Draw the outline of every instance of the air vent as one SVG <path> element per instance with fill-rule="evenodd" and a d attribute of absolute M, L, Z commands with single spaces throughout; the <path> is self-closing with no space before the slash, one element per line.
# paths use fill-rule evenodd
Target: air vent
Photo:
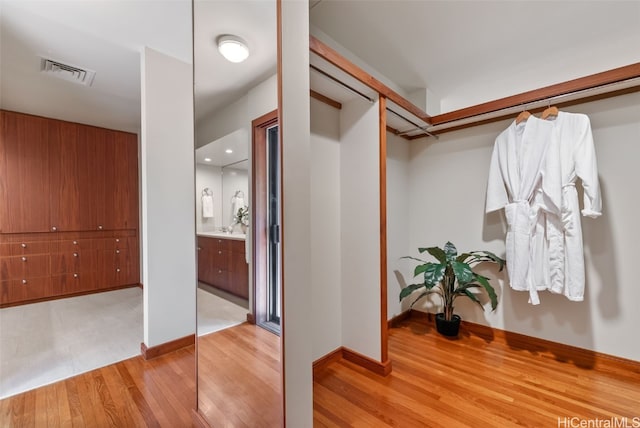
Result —
<path fill-rule="evenodd" d="M 82 68 L 68 64 L 42 57 L 41 60 L 41 72 L 68 81 L 91 87 L 95 75 L 95 71 L 84 68 Z"/>

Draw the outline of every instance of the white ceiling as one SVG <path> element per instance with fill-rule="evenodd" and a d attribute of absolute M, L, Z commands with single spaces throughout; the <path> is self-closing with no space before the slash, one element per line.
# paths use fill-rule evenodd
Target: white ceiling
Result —
<path fill-rule="evenodd" d="M 187 63 L 192 63 L 192 17 L 190 0 L 51 0 L 45 1 L 23 0 L 0 0 L 0 108 L 134 132 L 140 130 L 140 53 L 145 45 Z M 195 62 L 196 66 L 196 114 L 197 118 L 244 94 L 249 87 L 275 71 L 276 55 L 275 30 L 275 2 L 271 0 L 196 0 Z M 39 54 L 56 60 L 97 71 L 93 85 L 88 87 L 53 78 L 39 73 Z M 218 54 L 213 43 L 217 34 L 237 34 L 249 43 L 253 55 L 242 64 L 230 64 Z"/>
<path fill-rule="evenodd" d="M 310 22 L 370 65 L 407 94 L 417 89 L 427 87 L 442 100 L 442 110 L 447 111 L 640 61 L 640 1 L 497 1 L 490 1 L 311 0 Z M 191 2 L 187 0 L 47 0 L 0 0 L 0 107 L 78 122 L 137 132 L 140 125 L 140 50 L 146 46 L 191 63 Z M 196 116 L 201 117 L 229 103 L 275 71 L 275 3 L 271 0 L 195 0 Z M 93 86 L 87 88 L 40 74 L 38 55 L 47 55 L 55 59 L 97 71 Z M 239 35 L 249 43 L 253 55 L 244 64 L 232 64 L 224 61 L 214 48 L 215 36 L 228 33 Z"/>
<path fill-rule="evenodd" d="M 395 0 L 359 1 L 345 0 L 312 0 L 310 4 L 310 19 L 312 26 L 329 36 L 396 85 L 406 94 L 425 87 L 441 99 L 442 112 L 448 111 L 630 64 L 640 62 L 640 1 L 417 1 Z"/>

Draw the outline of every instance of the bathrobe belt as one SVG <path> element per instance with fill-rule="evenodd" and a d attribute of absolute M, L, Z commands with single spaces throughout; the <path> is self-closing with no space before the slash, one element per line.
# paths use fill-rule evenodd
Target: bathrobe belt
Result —
<path fill-rule="evenodd" d="M 521 289 L 524 283 L 529 292 L 529 302 L 534 305 L 540 304 L 540 302 L 537 290 L 530 279 L 529 271 L 532 261 L 531 240 L 536 224 L 535 220 L 537 215 L 538 207 L 532 208 L 528 200 L 514 200 L 504 208 L 511 213 L 511 223 L 509 226 L 512 232 L 513 242 L 513 250 L 514 264 L 511 265 L 516 268 L 516 271 L 509 274 L 515 277 L 516 288 Z"/>

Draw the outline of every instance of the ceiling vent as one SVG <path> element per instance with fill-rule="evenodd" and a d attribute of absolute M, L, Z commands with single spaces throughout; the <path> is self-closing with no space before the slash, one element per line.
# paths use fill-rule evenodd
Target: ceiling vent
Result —
<path fill-rule="evenodd" d="M 91 86 L 95 75 L 95 71 L 67 64 L 57 61 L 42 57 L 41 58 L 41 72 L 64 80 L 80 84 L 86 86 Z"/>

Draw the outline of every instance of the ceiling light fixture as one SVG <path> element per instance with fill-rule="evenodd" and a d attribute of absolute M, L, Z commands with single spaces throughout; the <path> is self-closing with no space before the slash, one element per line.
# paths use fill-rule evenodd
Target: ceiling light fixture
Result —
<path fill-rule="evenodd" d="M 225 153 L 230 154 L 234 153 L 233 152 L 233 150 L 231 149 L 227 149 L 226 148 Z"/>
<path fill-rule="evenodd" d="M 212 159 L 207 157 L 203 159 L 205 160 L 203 161 L 207 162 L 211 162 Z"/>
<path fill-rule="evenodd" d="M 235 63 L 239 63 L 245 60 L 249 55 L 249 50 L 246 43 L 239 37 L 231 35 L 223 35 L 217 38 L 218 51 L 229 61 Z"/>

